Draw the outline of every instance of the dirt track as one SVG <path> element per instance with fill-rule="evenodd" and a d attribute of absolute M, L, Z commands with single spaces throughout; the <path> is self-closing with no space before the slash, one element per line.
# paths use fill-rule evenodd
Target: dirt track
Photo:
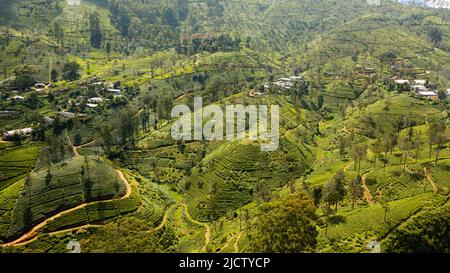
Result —
<path fill-rule="evenodd" d="M 126 190 L 125 195 L 118 199 L 115 199 L 103 201 L 96 201 L 82 204 L 70 209 L 60 212 L 53 216 L 48 218 L 42 222 L 35 226 L 29 231 L 23 235 L 19 238 L 11 242 L 1 245 L 0 246 L 19 246 L 27 244 L 32 239 L 36 237 L 37 233 L 41 230 L 51 221 L 56 219 L 61 216 L 74 211 L 84 208 L 88 205 L 103 202 L 111 202 L 117 200 L 126 199 L 130 197 L 132 192 L 131 186 L 125 177 L 122 171 L 116 170 L 119 179 L 124 183 Z"/>

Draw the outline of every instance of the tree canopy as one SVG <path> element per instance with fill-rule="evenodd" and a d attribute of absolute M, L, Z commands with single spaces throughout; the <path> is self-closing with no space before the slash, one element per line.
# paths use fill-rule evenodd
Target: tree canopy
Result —
<path fill-rule="evenodd" d="M 267 203 L 261 206 L 250 236 L 250 247 L 252 251 L 267 253 L 273 252 L 278 253 L 294 253 L 310 251 L 316 246 L 318 233 L 316 229 L 315 221 L 317 217 L 315 211 L 314 203 L 307 194 L 300 192 L 299 193 L 291 194 L 282 199 Z"/>

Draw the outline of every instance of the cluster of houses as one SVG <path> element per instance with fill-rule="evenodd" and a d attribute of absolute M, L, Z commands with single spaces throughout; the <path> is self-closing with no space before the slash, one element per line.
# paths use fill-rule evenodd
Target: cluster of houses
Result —
<path fill-rule="evenodd" d="M 86 107 L 92 109 L 96 109 L 109 100 L 108 98 L 115 97 L 122 97 L 122 91 L 120 88 L 120 83 L 110 84 L 101 81 L 96 77 L 84 80 L 79 82 L 79 86 L 83 89 L 87 90 L 88 89 L 95 90 L 96 96 L 87 99 Z M 5 132 L 0 135 L 3 140 L 9 140 L 24 139 L 31 136 L 33 132 L 33 128 L 25 128 L 21 129 L 17 129 Z M 57 117 L 61 120 L 71 120 L 75 118 L 76 114 L 68 111 L 60 111 L 55 113 L 55 117 Z M 51 86 L 41 83 L 35 84 L 31 89 L 36 92 L 45 92 L 49 90 Z M 6 111 L 0 111 L 0 117 L 8 118 L 16 115 L 17 111 L 4 110 Z M 13 96 L 9 97 L 9 101 L 17 103 L 18 102 L 26 101 L 26 98 L 17 94 Z M 44 117 L 41 123 L 47 126 L 53 126 L 55 123 L 55 118 Z M 80 117 L 85 115 L 77 114 Z"/>
<path fill-rule="evenodd" d="M 292 76 L 288 78 L 281 78 L 276 81 L 272 83 L 273 85 L 281 88 L 285 90 L 290 90 L 294 85 L 294 83 L 299 81 L 303 80 L 303 77 L 299 76 Z M 267 84 L 263 87 L 266 89 L 270 88 L 269 84 Z"/>
<path fill-rule="evenodd" d="M 18 129 L 5 132 L 2 136 L 2 139 L 5 140 L 13 140 L 18 138 L 20 139 L 28 137 L 33 133 L 33 129 L 31 128 L 24 128 L 22 129 Z"/>
<path fill-rule="evenodd" d="M 47 84 L 41 83 L 36 83 L 32 88 L 31 86 L 31 90 L 37 93 L 41 93 L 41 94 L 45 93 L 51 88 L 51 84 L 45 85 Z M 13 93 L 16 93 L 16 95 L 9 97 L 9 101 L 14 102 L 21 102 L 25 101 L 26 98 L 22 96 L 18 95 L 17 96 L 18 91 L 16 90 L 17 91 L 13 91 Z"/>
<path fill-rule="evenodd" d="M 94 88 L 97 92 L 97 94 L 103 94 L 103 96 L 110 97 L 110 96 L 115 97 L 121 97 L 122 95 L 122 91 L 117 83 L 115 84 L 110 84 L 108 88 L 104 86 L 108 84 L 103 83 L 105 82 L 99 81 L 97 77 L 93 78 L 92 82 L 82 87 L 89 88 Z M 88 99 L 88 103 L 85 105 L 89 108 L 93 109 L 97 108 L 108 100 L 108 99 L 105 98 L 101 96 L 96 96 L 98 97 L 93 97 Z"/>
<path fill-rule="evenodd" d="M 427 99 L 434 100 L 438 100 L 438 92 L 435 88 L 431 87 L 431 86 L 427 80 L 415 80 L 411 81 L 409 80 L 399 79 L 394 81 L 398 85 L 406 87 L 411 90 L 414 91 L 414 95 L 417 97 Z M 450 89 L 447 89 L 447 96 L 450 96 Z"/>

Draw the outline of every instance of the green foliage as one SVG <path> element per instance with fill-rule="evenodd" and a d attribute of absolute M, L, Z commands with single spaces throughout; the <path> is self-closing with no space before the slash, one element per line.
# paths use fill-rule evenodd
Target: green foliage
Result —
<path fill-rule="evenodd" d="M 89 16 L 89 25 L 91 37 L 90 38 L 90 42 L 91 46 L 98 49 L 101 47 L 102 43 L 102 35 L 100 23 L 100 16 L 98 12 L 92 12 Z"/>
<path fill-rule="evenodd" d="M 8 149 L 0 150 L 0 171 L 2 175 L 0 177 L 0 190 L 2 190 L 10 185 L 11 185 L 25 177 L 26 174 L 34 167 L 39 154 L 43 146 L 37 143 L 36 144 L 32 144 L 14 147 Z"/>
<path fill-rule="evenodd" d="M 441 30 L 436 26 L 431 26 L 428 31 L 428 36 L 431 41 L 436 46 L 440 45 L 440 42 L 441 44 L 443 34 Z"/>
<path fill-rule="evenodd" d="M 293 253 L 308 252 L 315 248 L 317 241 L 316 239 L 318 234 L 314 221 L 316 220 L 315 208 L 311 199 L 305 193 L 298 193 L 284 197 L 286 198 L 278 200 L 264 204 L 259 210 L 252 227 L 252 231 L 250 235 L 250 249 L 255 252 L 274 253 Z"/>
<path fill-rule="evenodd" d="M 336 206 L 336 212 L 340 201 L 341 202 L 344 199 L 346 194 L 345 183 L 345 176 L 344 172 L 341 170 L 336 173 L 336 175 L 329 182 L 326 187 L 325 191 L 324 200 L 328 205 L 332 206 Z"/>
<path fill-rule="evenodd" d="M 70 81 L 74 81 L 80 78 L 79 69 L 80 71 L 80 65 L 76 62 L 67 62 L 64 66 L 62 70 L 62 73 L 63 79 Z"/>
<path fill-rule="evenodd" d="M 128 217 L 108 224 L 96 230 L 96 233 L 81 241 L 81 247 L 83 252 L 90 253 L 160 253 L 165 248 L 160 244 L 156 235 L 148 233 L 148 224 L 143 220 L 139 220 L 132 217 Z"/>
<path fill-rule="evenodd" d="M 108 199 L 122 194 L 124 190 L 122 183 L 117 191 L 114 183 L 119 179 L 114 169 L 96 158 L 86 158 L 86 163 L 84 157 L 76 157 L 63 163 L 52 165 L 51 170 L 51 178 L 49 182 L 48 169 L 38 170 L 30 175 L 25 184 L 23 192 L 17 201 L 12 212 L 10 227 L 8 232 L 7 237 L 13 237 L 25 231 L 33 224 L 37 223 L 43 219 L 52 215 L 59 211 L 71 208 L 84 202 L 99 199 Z M 91 181 L 89 197 L 84 192 L 81 176 L 81 169 L 86 164 L 89 166 L 86 170 L 84 175 Z"/>
<path fill-rule="evenodd" d="M 39 0 L 5 4 L 0 17 L 0 52 L 1 86 L 18 88 L 26 99 L 22 102 L 10 102 L 10 91 L 0 93 L 0 131 L 29 127 L 37 128 L 35 137 L 48 135 L 49 147 L 42 152 L 35 170 L 29 175 L 40 149 L 0 143 L 0 240 L 12 239 L 52 215 L 85 202 L 89 203 L 52 220 L 42 229 L 42 234 L 90 224 L 109 224 L 102 229 L 80 230 L 80 236 L 87 238 L 83 247 L 92 252 L 140 252 L 220 250 L 293 252 L 314 251 L 361 251 L 369 240 L 377 240 L 391 233 L 413 239 L 391 244 L 400 248 L 417 250 L 410 241 L 419 241 L 422 251 L 447 250 L 438 240 L 445 231 L 446 219 L 438 221 L 436 238 L 421 225 L 430 224 L 416 215 L 429 204 L 441 205 L 449 191 L 448 168 L 447 106 L 444 93 L 450 69 L 448 14 L 444 11 L 391 5 L 371 6 L 360 0 L 336 1 L 326 0 L 284 1 L 273 3 L 250 0 L 236 1 L 140 0 L 83 0 L 80 6 L 61 5 L 61 1 Z M 194 96 L 203 96 L 207 104 L 277 104 L 281 106 L 280 150 L 270 153 L 261 153 L 258 141 L 175 143 L 170 134 L 170 109 L 177 104 L 192 104 Z M 400 87 L 393 82 L 395 78 L 428 80 L 428 88 L 440 88 L 439 102 L 415 98 L 407 85 Z M 65 239 L 71 236 L 42 236 L 21 251 L 65 252 Z M 119 199 L 124 189 L 112 167 L 97 160 L 96 153 L 130 169 L 127 179 L 132 180 L 132 196 Z M 58 117 L 52 130 L 40 123 L 43 116 L 54 117 L 60 111 L 76 112 L 76 118 L 64 125 Z M 121 86 L 123 96 L 115 97 L 90 84 L 94 79 Z M 27 91 L 34 81 L 46 82 L 50 76 L 53 82 L 48 100 L 42 99 L 43 93 Z M 272 82 L 292 74 L 304 77 L 289 90 L 274 88 Z M 316 249 L 315 216 L 306 217 L 304 211 L 321 213 L 319 244 Z M 103 96 L 109 100 L 95 109 L 86 108 L 87 98 Z M 88 159 L 72 158 L 71 143 L 77 146 L 90 143 L 77 150 Z M 301 190 L 312 195 L 314 204 L 300 195 L 288 195 Z M 211 228 L 211 243 L 204 245 L 206 224 Z M 153 235 L 147 232 L 165 220 L 165 226 Z M 14 111 L 14 116 L 3 115 L 3 109 Z M 268 239 L 267 230 L 273 232 L 275 241 Z M 364 191 L 368 202 L 359 202 Z M 203 223 L 188 219 L 188 213 Z M 66 135 L 73 141 L 68 143 L 61 137 Z M 132 233 L 127 235 L 122 226 L 128 227 Z M 174 201 L 188 205 L 174 207 Z M 377 169 L 381 160 L 386 169 Z M 262 243 L 253 249 L 260 236 Z M 248 232 L 242 232 L 242 220 Z M 429 240 L 420 241 L 418 234 Z"/>
<path fill-rule="evenodd" d="M 391 253 L 450 253 L 450 243 L 448 239 L 448 235 L 450 223 L 450 205 L 446 205 L 439 208 L 434 208 L 426 210 L 408 220 L 390 234 L 383 243 L 383 251 Z"/>
<path fill-rule="evenodd" d="M 35 67 L 31 65 L 20 65 L 15 68 L 14 71 L 15 78 L 14 82 L 14 86 L 18 89 L 22 91 L 23 91 L 33 86 L 34 82 L 33 75 L 36 71 L 36 67 Z"/>
<path fill-rule="evenodd" d="M 338 212 L 336 216 L 342 220 L 329 226 L 327 234 L 325 234 L 325 230 L 322 230 L 321 235 L 329 240 L 339 240 L 347 238 L 353 238 L 356 234 L 360 234 L 364 232 L 370 231 L 377 235 L 377 237 L 382 237 L 390 232 L 393 227 L 400 224 L 408 219 L 427 205 L 434 202 L 437 204 L 442 203 L 442 198 L 435 198 L 432 193 L 424 193 L 416 196 L 395 201 L 389 203 L 390 210 L 385 222 L 385 212 L 382 206 L 378 204 L 367 208 L 360 208 L 356 210 Z"/>

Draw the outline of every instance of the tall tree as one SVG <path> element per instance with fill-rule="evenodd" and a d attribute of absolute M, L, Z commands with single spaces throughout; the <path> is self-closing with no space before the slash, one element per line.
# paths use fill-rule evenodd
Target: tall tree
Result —
<path fill-rule="evenodd" d="M 441 149 L 442 149 L 443 144 L 447 141 L 448 136 L 447 135 L 447 130 L 445 122 L 446 121 L 440 120 L 439 121 L 431 123 L 429 129 L 428 133 L 429 139 L 429 157 L 431 158 L 433 147 L 433 145 L 436 145 L 436 158 L 435 156 L 436 163 L 439 158 L 439 154 Z"/>
<path fill-rule="evenodd" d="M 74 81 L 80 78 L 79 69 L 80 71 L 80 65 L 76 62 L 68 62 L 64 64 L 62 71 L 63 75 L 63 79 L 69 81 Z"/>
<path fill-rule="evenodd" d="M 91 46 L 98 49 L 101 48 L 102 40 L 102 35 L 100 23 L 100 14 L 96 11 L 90 13 L 89 18 L 90 39 L 90 42 Z"/>
<path fill-rule="evenodd" d="M 437 47 L 441 43 L 443 34 L 441 30 L 436 26 L 431 26 L 428 31 L 428 36 L 431 42 L 433 42 L 434 46 Z"/>
<path fill-rule="evenodd" d="M 319 206 L 322 200 L 323 196 L 323 187 L 321 186 L 315 186 L 312 191 L 312 195 L 313 201 L 316 207 L 320 207 Z"/>
<path fill-rule="evenodd" d="M 350 182 L 349 189 L 349 194 L 352 201 L 352 208 L 353 210 L 355 206 L 355 202 L 363 197 L 363 192 L 364 192 L 363 188 L 362 179 L 360 175 L 358 175 Z"/>
<path fill-rule="evenodd" d="M 380 201 L 379 202 L 383 209 L 384 213 L 384 219 L 385 223 L 387 221 L 387 217 L 388 213 L 389 212 L 391 208 L 389 202 L 389 196 L 385 193 L 380 197 Z"/>
<path fill-rule="evenodd" d="M 179 20 L 178 15 L 175 9 L 172 5 L 169 5 L 163 8 L 162 14 L 163 22 L 166 24 L 172 26 L 170 27 L 175 27 L 179 25 Z"/>
<path fill-rule="evenodd" d="M 56 69 L 52 69 L 51 72 L 51 80 L 52 82 L 56 82 L 58 79 L 59 74 L 57 70 Z"/>
<path fill-rule="evenodd" d="M 344 199 L 346 194 L 345 183 L 345 174 L 343 170 L 339 170 L 335 175 L 328 183 L 325 190 L 324 201 L 330 205 L 331 206 L 335 205 L 335 210 L 337 213 L 339 202 L 340 202 Z"/>
<path fill-rule="evenodd" d="M 360 144 L 353 145 L 351 150 L 350 153 L 350 154 L 352 158 L 355 162 L 354 168 L 356 169 L 356 166 L 358 166 L 358 172 L 360 172 L 361 168 L 361 161 L 366 157 L 367 153 L 367 147 L 365 143 L 358 143 Z"/>
<path fill-rule="evenodd" d="M 419 162 L 418 161 L 419 153 L 422 148 L 422 145 L 424 145 L 424 141 L 421 133 L 416 133 L 415 135 L 414 133 L 413 144 L 415 151 L 415 163 Z"/>

